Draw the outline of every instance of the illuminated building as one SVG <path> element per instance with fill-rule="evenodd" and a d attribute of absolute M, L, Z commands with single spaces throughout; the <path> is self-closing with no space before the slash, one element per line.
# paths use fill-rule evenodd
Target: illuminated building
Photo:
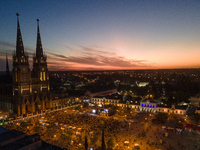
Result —
<path fill-rule="evenodd" d="M 50 99 L 49 82 L 49 78 L 47 66 L 47 57 L 43 55 L 43 50 L 40 36 L 39 25 L 39 20 L 37 20 L 37 38 L 36 51 L 36 55 L 33 59 L 33 74 L 31 78 L 31 72 L 29 68 L 29 65 L 28 56 L 25 54 L 19 22 L 18 15 L 17 13 L 17 33 L 16 52 L 13 56 L 13 68 L 12 72 L 13 80 L 13 111 L 19 115 L 24 114 L 28 112 L 40 112 L 48 107 L 48 108 L 52 107 L 52 102 Z"/>
<path fill-rule="evenodd" d="M 40 113 L 41 111 L 52 107 L 52 102 L 50 94 L 49 81 L 49 76 L 47 66 L 47 57 L 43 55 L 43 50 L 40 36 L 39 25 L 39 20 L 37 20 L 37 35 L 36 54 L 33 60 L 33 73 L 31 77 L 31 72 L 29 68 L 29 62 L 28 57 L 25 52 L 24 49 L 18 16 L 20 15 L 17 12 L 17 31 L 16 50 L 13 55 L 13 60 L 12 79 L 9 80 L 10 84 L 6 81 L 4 85 L 8 87 L 0 94 L 0 108 L 15 114 L 21 115 L 29 113 Z M 6 57 L 6 76 L 9 76 L 9 70 L 8 66 L 7 55 Z"/>
<path fill-rule="evenodd" d="M 186 115 L 186 111 L 187 105 L 186 107 L 180 106 L 176 106 L 176 109 L 174 105 L 171 106 L 173 107 L 161 106 L 157 104 L 159 103 L 152 100 L 145 100 L 140 102 L 140 104 L 134 103 L 135 104 L 128 102 L 130 101 L 126 101 L 126 103 L 120 102 L 120 100 L 119 98 L 103 97 L 98 96 L 91 98 L 91 103 L 99 105 L 112 105 L 124 108 L 126 108 L 128 107 L 134 110 L 149 112 L 157 112 L 173 114 L 184 115 Z"/>
<path fill-rule="evenodd" d="M 102 96 L 104 97 L 98 96 L 94 96 L 96 97 L 91 98 L 91 103 L 99 105 L 101 104 L 102 105 L 112 105 L 117 106 L 120 100 L 118 97 L 114 98 L 116 97 L 106 96 Z"/>

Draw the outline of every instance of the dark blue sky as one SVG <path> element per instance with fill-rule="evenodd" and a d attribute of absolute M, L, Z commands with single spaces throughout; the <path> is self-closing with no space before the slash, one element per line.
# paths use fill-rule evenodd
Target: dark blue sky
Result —
<path fill-rule="evenodd" d="M 12 60 L 11 55 L 15 48 L 17 27 L 16 13 L 19 13 L 20 24 L 25 50 L 29 55 L 31 63 L 32 59 L 32 54 L 35 50 L 36 44 L 36 19 L 40 18 L 40 31 L 44 50 L 48 57 L 49 70 L 83 70 L 106 69 L 131 69 L 164 68 L 195 68 L 200 67 L 200 10 L 200 1 L 196 0 L 152 0 L 81 0 L 55 0 L 51 1 L 47 0 L 23 0 L 25 1 L 11 0 L 0 1 L 0 20 L 1 24 L 0 29 L 0 70 L 5 70 L 5 54 L 8 53 L 10 62 L 10 68 L 12 68 Z"/>

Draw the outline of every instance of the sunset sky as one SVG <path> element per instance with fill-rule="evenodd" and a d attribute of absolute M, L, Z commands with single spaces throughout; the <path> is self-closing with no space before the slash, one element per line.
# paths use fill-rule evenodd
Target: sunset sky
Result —
<path fill-rule="evenodd" d="M 37 24 L 36 19 L 40 19 L 40 30 L 43 48 L 47 58 L 48 66 L 49 70 L 103 70 L 148 69 L 192 68 L 200 68 L 200 0 L 105 0 L 10 0 L 0 0 L 0 71 L 5 71 L 5 59 L 6 53 L 8 54 L 10 70 L 12 69 L 12 55 L 15 49 L 16 44 L 17 26 L 17 19 L 16 14 L 18 11 L 23 43 L 25 48 L 25 52 L 29 55 L 30 69 L 32 65 L 32 56 L 36 48 Z"/>

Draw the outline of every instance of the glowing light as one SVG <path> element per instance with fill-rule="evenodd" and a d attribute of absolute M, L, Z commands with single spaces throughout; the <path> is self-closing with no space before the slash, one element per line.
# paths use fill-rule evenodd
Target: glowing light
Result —
<path fill-rule="evenodd" d="M 96 113 L 96 110 L 94 109 L 93 108 L 92 113 Z"/>

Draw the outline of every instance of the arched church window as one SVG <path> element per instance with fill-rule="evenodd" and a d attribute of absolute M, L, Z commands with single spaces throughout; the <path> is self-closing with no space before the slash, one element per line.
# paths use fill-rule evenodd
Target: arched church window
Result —
<path fill-rule="evenodd" d="M 43 81 L 42 71 L 41 73 L 40 71 L 40 81 Z"/>
<path fill-rule="evenodd" d="M 43 80 L 44 82 L 46 78 L 45 77 L 45 72 L 43 72 Z"/>

